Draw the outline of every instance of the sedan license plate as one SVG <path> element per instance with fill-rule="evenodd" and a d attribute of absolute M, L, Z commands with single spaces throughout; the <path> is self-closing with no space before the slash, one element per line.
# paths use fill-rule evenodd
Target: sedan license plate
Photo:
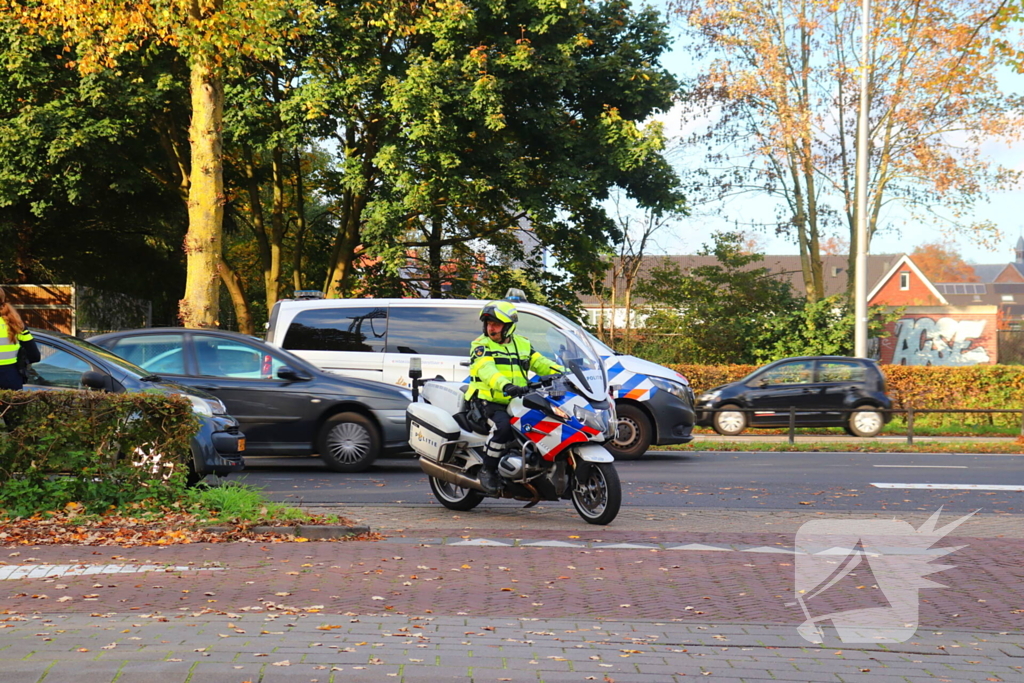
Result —
<path fill-rule="evenodd" d="M 242 453 L 245 449 L 246 441 L 245 437 L 238 438 L 237 447 L 237 451 Z"/>

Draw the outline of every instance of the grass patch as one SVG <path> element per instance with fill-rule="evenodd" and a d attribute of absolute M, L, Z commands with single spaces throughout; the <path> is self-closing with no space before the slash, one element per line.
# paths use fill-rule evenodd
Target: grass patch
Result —
<path fill-rule="evenodd" d="M 308 523 L 332 524 L 340 521 L 336 515 L 311 515 L 303 510 L 267 500 L 259 489 L 247 485 L 230 482 L 226 482 L 217 487 L 200 486 L 190 490 L 185 504 L 191 511 L 207 521 L 217 523 L 257 524 Z"/>
<path fill-rule="evenodd" d="M 654 451 L 777 452 L 860 452 L 883 453 L 953 453 L 976 454 L 1024 454 L 1024 444 L 1010 442 L 988 443 L 980 443 L 968 441 L 956 442 L 931 442 L 914 444 L 883 442 L 865 440 L 835 443 L 823 442 L 808 442 L 791 444 L 783 442 L 708 442 L 652 447 Z"/>

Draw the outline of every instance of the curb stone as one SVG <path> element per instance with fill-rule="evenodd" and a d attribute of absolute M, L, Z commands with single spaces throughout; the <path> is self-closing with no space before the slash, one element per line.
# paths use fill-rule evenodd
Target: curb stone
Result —
<path fill-rule="evenodd" d="M 257 534 L 272 534 L 291 535 L 312 540 L 329 540 L 370 533 L 370 527 L 365 525 L 350 526 L 328 525 L 300 525 L 290 526 L 253 526 L 250 531 Z M 233 527 L 219 526 L 203 527 L 207 531 L 214 533 L 221 533 L 231 531 Z"/>

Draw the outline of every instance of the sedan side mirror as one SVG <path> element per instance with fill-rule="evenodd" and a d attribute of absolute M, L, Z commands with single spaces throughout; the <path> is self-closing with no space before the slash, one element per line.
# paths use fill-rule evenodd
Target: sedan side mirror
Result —
<path fill-rule="evenodd" d="M 284 380 L 291 381 L 307 381 L 311 379 L 311 377 L 305 374 L 300 372 L 289 366 L 281 366 L 277 372 L 277 377 Z"/>
<path fill-rule="evenodd" d="M 91 390 L 112 391 L 112 378 L 107 374 L 93 370 L 89 370 L 82 374 L 80 379 L 81 385 Z"/>

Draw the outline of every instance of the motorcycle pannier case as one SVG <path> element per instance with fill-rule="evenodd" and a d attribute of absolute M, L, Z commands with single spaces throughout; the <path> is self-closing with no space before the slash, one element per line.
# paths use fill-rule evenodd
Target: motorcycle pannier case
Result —
<path fill-rule="evenodd" d="M 461 430 L 454 418 L 442 409 L 425 403 L 412 403 L 408 408 L 407 412 L 409 423 L 409 445 L 421 456 L 438 462 L 448 460 L 454 452 L 460 437 Z"/>

